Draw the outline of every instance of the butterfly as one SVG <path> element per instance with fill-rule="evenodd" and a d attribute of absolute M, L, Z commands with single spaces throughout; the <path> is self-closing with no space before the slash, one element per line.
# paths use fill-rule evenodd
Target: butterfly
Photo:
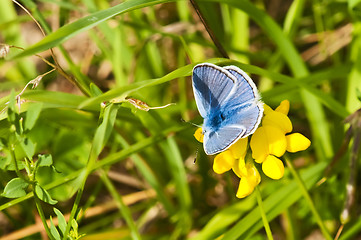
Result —
<path fill-rule="evenodd" d="M 193 68 L 192 81 L 193 90 L 196 103 L 199 113 L 204 119 L 202 129 L 204 150 L 207 155 L 212 155 L 223 151 L 227 149 L 241 138 L 245 138 L 254 132 L 260 123 L 263 113 L 263 104 L 260 100 L 260 96 L 254 83 L 250 77 L 243 71 L 235 66 L 220 67 L 210 63 L 203 63 L 197 65 Z"/>

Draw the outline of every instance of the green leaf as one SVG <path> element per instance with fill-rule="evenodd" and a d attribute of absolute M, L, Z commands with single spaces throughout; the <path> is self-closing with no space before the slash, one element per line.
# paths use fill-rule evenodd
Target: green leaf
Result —
<path fill-rule="evenodd" d="M 73 181 L 70 182 L 69 185 L 71 188 L 67 194 L 69 198 L 75 194 L 79 189 L 81 186 L 83 182 L 85 177 L 86 177 L 86 169 L 81 169 L 83 170 L 78 171 L 76 176 Z"/>
<path fill-rule="evenodd" d="M 102 122 L 97 129 L 94 137 L 91 154 L 90 159 L 96 159 L 105 145 L 113 129 L 113 127 L 117 114 L 119 107 L 119 105 L 111 104 L 107 106 L 106 106 L 104 110 L 103 116 L 103 120 Z"/>
<path fill-rule="evenodd" d="M 53 164 L 52 155 L 50 154 L 45 154 L 43 155 L 39 154 L 38 156 L 37 167 L 48 167 L 52 165 Z"/>
<path fill-rule="evenodd" d="M 152 79 L 134 83 L 129 85 L 120 87 L 118 88 L 114 88 L 110 90 L 99 96 L 87 99 L 78 106 L 82 109 L 93 105 L 97 105 L 102 102 L 107 101 L 118 98 L 124 98 L 132 93 L 136 92 L 143 88 L 155 86 L 172 80 L 181 77 L 189 76 L 190 75 L 195 64 L 191 64 L 179 68 L 175 70 L 160 78 Z M 219 62 L 215 58 L 214 61 L 207 61 L 214 63 Z"/>
<path fill-rule="evenodd" d="M 26 190 L 29 185 L 29 183 L 24 180 L 20 178 L 15 178 L 10 181 L 9 181 L 5 187 L 4 191 L 2 194 L 2 196 L 9 198 L 17 198 L 22 197 L 26 195 Z"/>
<path fill-rule="evenodd" d="M 11 157 L 9 156 L 0 156 L 0 169 L 5 169 L 10 165 L 11 161 Z"/>
<path fill-rule="evenodd" d="M 29 159 L 30 159 L 34 156 L 35 152 L 35 149 L 36 145 L 28 138 L 24 138 L 24 139 L 20 144 L 21 147 L 24 152 Z"/>
<path fill-rule="evenodd" d="M 348 0 L 348 7 L 351 13 L 355 16 L 357 20 L 360 20 L 361 18 L 361 0 Z"/>
<path fill-rule="evenodd" d="M 12 89 L 10 94 L 9 101 L 8 106 L 7 104 L 8 109 L 7 110 L 8 120 L 10 123 L 14 124 L 17 118 L 16 114 L 15 101 L 15 93 L 13 89 Z"/>
<path fill-rule="evenodd" d="M 254 208 L 256 203 L 254 194 L 247 197 L 248 198 L 241 199 L 237 202 L 217 212 L 198 233 L 195 237 L 190 239 L 216 239 L 218 235 L 225 232 L 228 227 L 238 221 L 243 216 L 248 212 Z"/>
<path fill-rule="evenodd" d="M 58 218 L 58 224 L 59 228 L 64 235 L 66 228 L 66 226 L 67 224 L 64 216 L 63 215 L 58 209 L 54 208 L 53 209 Z"/>
<path fill-rule="evenodd" d="M 359 101 L 361 101 L 361 92 L 359 88 L 356 88 L 356 95 Z"/>
<path fill-rule="evenodd" d="M 24 124 L 24 129 L 27 130 L 31 130 L 35 124 L 40 114 L 43 104 L 41 103 L 34 103 L 30 105 L 26 113 L 26 116 Z"/>
<path fill-rule="evenodd" d="M 47 191 L 38 184 L 36 184 L 35 187 L 35 192 L 38 198 L 43 201 L 45 202 L 53 205 L 57 203 L 57 201 L 52 199 L 50 195 Z"/>
<path fill-rule="evenodd" d="M 27 49 L 14 57 L 17 58 L 32 55 L 56 46 L 68 39 L 79 33 L 91 28 L 103 22 L 108 19 L 117 15 L 131 11 L 136 9 L 154 5 L 167 2 L 172 2 L 169 0 L 132 0 L 130 1 L 126 1 L 113 7 L 100 11 L 94 13 L 64 26 L 60 28 L 56 31 L 50 34 L 37 43 Z"/>
<path fill-rule="evenodd" d="M 76 220 L 74 219 L 72 219 L 71 225 L 74 231 L 77 232 L 78 230 L 78 224 Z"/>
<path fill-rule="evenodd" d="M 50 231 L 52 236 L 57 240 L 61 240 L 61 237 L 53 222 L 51 215 L 50 217 Z"/>
<path fill-rule="evenodd" d="M 92 84 L 91 82 L 90 87 L 91 96 L 95 97 L 101 95 L 103 93 L 93 82 Z"/>
<path fill-rule="evenodd" d="M 21 105 L 21 112 L 25 112 L 29 108 L 31 104 L 28 102 L 40 102 L 43 104 L 42 109 L 51 108 L 67 108 L 76 109 L 80 103 L 87 99 L 85 96 L 76 95 L 63 92 L 59 92 L 42 90 L 34 90 L 30 91 L 25 91 L 22 96 L 22 100 L 27 101 Z M 0 109 L 4 109 L 7 105 L 7 98 L 0 98 Z M 85 109 L 86 110 L 99 111 L 99 105 L 92 105 Z M 7 118 L 7 114 L 0 114 L 0 120 Z"/>
<path fill-rule="evenodd" d="M 5 148 L 6 144 L 6 140 L 4 138 L 0 138 L 0 150 L 3 150 Z"/>

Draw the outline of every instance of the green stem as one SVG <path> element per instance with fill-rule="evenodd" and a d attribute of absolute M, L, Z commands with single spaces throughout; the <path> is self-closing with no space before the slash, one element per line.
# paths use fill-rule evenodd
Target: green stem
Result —
<path fill-rule="evenodd" d="M 284 214 L 286 222 L 288 227 L 286 229 L 286 239 L 290 240 L 294 240 L 296 239 L 295 228 L 295 224 L 292 215 L 290 207 L 285 210 L 285 214 Z"/>
<path fill-rule="evenodd" d="M 63 240 L 67 240 L 70 231 L 71 225 L 72 220 L 74 219 L 79 207 L 82 194 L 83 194 L 84 189 L 86 180 L 87 180 L 87 176 L 88 175 L 84 176 L 83 182 L 79 190 L 78 191 L 76 198 L 74 202 L 73 208 L 72 208 L 70 216 L 66 227 L 66 231 L 65 231 L 63 236 Z"/>
<path fill-rule="evenodd" d="M 27 181 L 29 180 L 27 179 L 20 173 L 16 159 L 14 148 L 15 150 L 15 148 L 13 144 L 11 144 L 10 148 L 10 152 L 12 159 L 14 163 L 15 169 L 15 171 L 18 177 Z"/>
<path fill-rule="evenodd" d="M 255 190 L 257 198 L 258 205 L 261 213 L 263 223 L 267 236 L 267 237 L 269 240 L 273 240 L 272 232 L 271 231 L 268 220 L 267 219 L 265 211 L 263 205 L 262 197 L 259 189 L 257 185 L 255 188 Z"/>
<path fill-rule="evenodd" d="M 33 188 L 33 193 L 36 206 L 40 217 L 44 226 L 46 232 L 48 236 L 51 240 L 54 240 L 54 237 L 53 237 L 47 224 L 46 218 L 44 214 L 43 210 L 41 206 L 41 202 L 39 198 L 37 196 L 35 192 L 35 184 L 34 182 L 32 186 Z"/>
<path fill-rule="evenodd" d="M 118 193 L 114 186 L 104 171 L 105 170 L 100 169 L 100 175 L 103 182 L 112 196 L 114 200 L 115 200 L 120 212 L 124 218 L 127 224 L 130 229 L 132 238 L 137 240 L 141 239 L 140 235 L 131 215 L 131 213 L 129 209 L 125 204 L 122 198 Z"/>
<path fill-rule="evenodd" d="M 333 239 L 330 235 L 325 226 L 320 216 L 317 211 L 313 202 L 311 198 L 303 181 L 296 170 L 295 169 L 292 163 L 289 158 L 284 155 L 285 160 L 287 165 L 301 190 L 304 197 L 308 205 L 316 220 L 316 221 L 320 228 L 322 232 L 324 237 L 328 240 L 332 240 Z"/>

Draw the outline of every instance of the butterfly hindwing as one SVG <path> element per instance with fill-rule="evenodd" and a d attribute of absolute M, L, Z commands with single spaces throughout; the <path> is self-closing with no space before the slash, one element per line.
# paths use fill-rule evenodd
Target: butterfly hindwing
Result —
<path fill-rule="evenodd" d="M 223 151 L 226 149 L 236 141 L 239 137 L 241 135 L 247 130 L 241 126 L 224 126 L 217 131 L 213 131 L 205 132 L 204 139 L 204 149 L 207 155 L 212 155 Z"/>
<path fill-rule="evenodd" d="M 228 111 L 226 106 L 224 115 L 232 117 L 226 118 L 224 122 L 222 122 L 222 125 L 227 126 L 241 126 L 245 128 L 246 130 L 239 137 L 241 138 L 246 137 L 253 133 L 255 131 L 259 124 L 263 114 L 263 109 L 259 101 L 251 104 L 244 105 L 240 105 L 237 107 L 233 107 Z M 221 126 L 220 131 L 222 131 L 222 127 Z"/>

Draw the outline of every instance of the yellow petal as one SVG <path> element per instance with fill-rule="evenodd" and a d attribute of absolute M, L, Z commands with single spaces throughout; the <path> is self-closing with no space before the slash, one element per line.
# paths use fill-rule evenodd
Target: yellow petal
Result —
<path fill-rule="evenodd" d="M 264 109 L 264 115 L 266 115 L 274 111 L 273 109 L 266 104 L 263 105 Z"/>
<path fill-rule="evenodd" d="M 217 174 L 221 174 L 229 170 L 233 167 L 235 160 L 232 155 L 232 153 L 228 150 L 224 151 L 219 154 L 214 158 L 213 169 Z"/>
<path fill-rule="evenodd" d="M 284 114 L 280 112 L 274 111 L 264 116 L 264 117 L 262 121 L 262 126 L 274 126 L 280 128 L 284 133 L 284 134 L 288 133 L 292 131 L 292 124 L 289 118 Z"/>
<path fill-rule="evenodd" d="M 265 132 L 265 136 L 262 137 L 267 138 L 269 146 L 269 154 L 276 155 L 274 156 L 280 157 L 285 153 L 287 145 L 287 141 L 285 136 L 284 134 L 279 128 L 271 126 L 264 126 Z"/>
<path fill-rule="evenodd" d="M 284 166 L 281 160 L 271 155 L 270 154 L 262 164 L 262 170 L 265 174 L 267 176 L 273 179 L 277 179 L 275 180 L 282 178 L 284 174 Z"/>
<path fill-rule="evenodd" d="M 242 138 L 240 139 L 229 148 L 229 149 L 232 153 L 234 158 L 239 159 L 237 158 L 245 157 L 247 151 L 248 137 L 246 138 Z"/>
<path fill-rule="evenodd" d="M 254 165 L 253 163 L 247 163 L 246 167 L 247 169 L 248 174 L 247 178 L 249 182 L 251 182 L 255 186 L 259 184 L 261 180 L 260 174 L 259 173 L 257 169 Z"/>
<path fill-rule="evenodd" d="M 255 186 L 252 182 L 248 181 L 248 179 L 244 177 L 245 178 L 241 178 L 237 192 L 236 197 L 239 198 L 243 198 L 251 194 L 253 191 L 255 187 Z"/>
<path fill-rule="evenodd" d="M 310 146 L 311 142 L 310 140 L 301 134 L 299 133 L 292 133 L 294 134 L 286 135 L 287 143 L 287 151 L 290 152 L 295 152 L 302 151 L 306 149 Z"/>
<path fill-rule="evenodd" d="M 269 154 L 269 145 L 268 138 L 264 136 L 266 136 L 266 132 L 264 127 L 259 127 L 251 137 L 250 146 L 252 150 L 252 156 L 258 164 L 264 161 Z"/>
<path fill-rule="evenodd" d="M 234 164 L 232 168 L 233 172 L 240 178 L 245 177 L 249 174 L 248 173 L 246 166 L 244 157 L 243 157 L 239 159 L 236 159 Z"/>
<path fill-rule="evenodd" d="M 204 136 L 202 132 L 202 128 L 199 128 L 195 131 L 194 136 L 196 139 L 198 141 L 202 143 L 203 143 L 203 140 Z"/>
<path fill-rule="evenodd" d="M 289 110 L 290 106 L 290 102 L 287 100 L 283 100 L 280 104 L 275 110 L 275 111 L 280 112 L 286 115 L 288 115 Z"/>

